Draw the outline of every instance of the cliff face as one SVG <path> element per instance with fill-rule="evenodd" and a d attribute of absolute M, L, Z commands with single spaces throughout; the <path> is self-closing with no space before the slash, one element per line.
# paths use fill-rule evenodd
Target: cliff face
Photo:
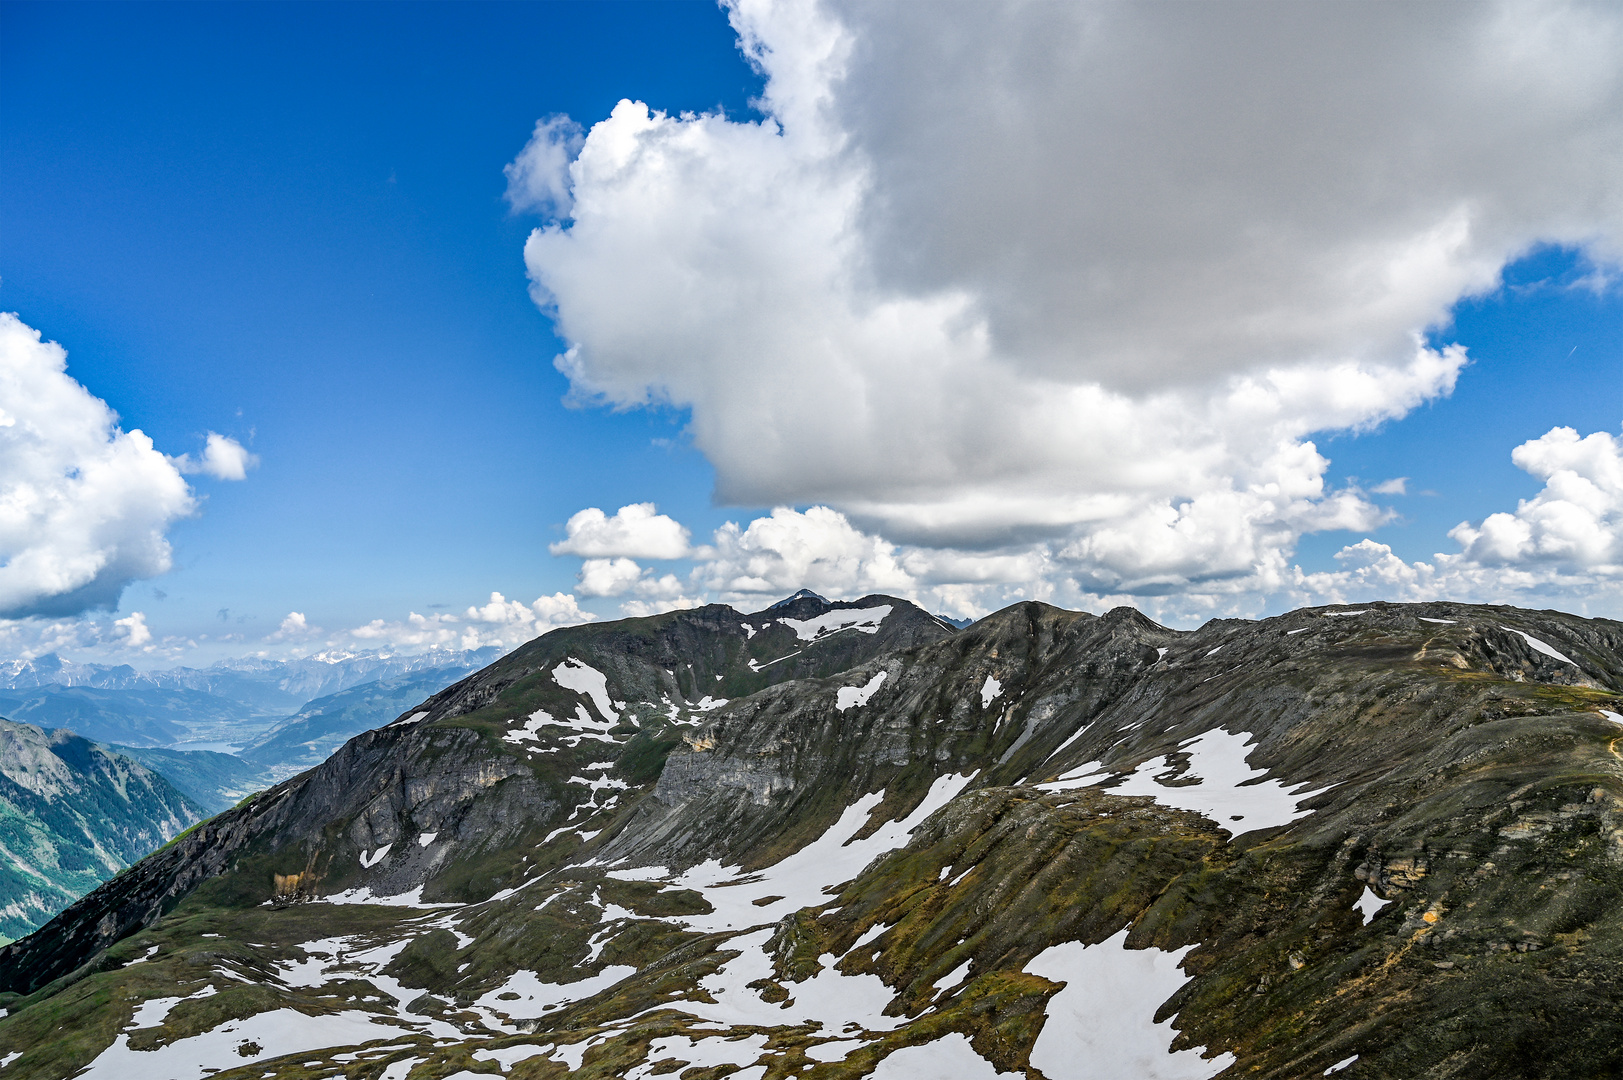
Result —
<path fill-rule="evenodd" d="M 719 606 L 549 634 L 139 863 L 0 955 L 8 1076 L 102 1075 L 161 1062 L 168 1075 L 279 1076 L 742 1076 L 1306 1077 L 1612 1076 L 1623 1068 L 1623 758 L 1623 625 L 1550 613 L 1444 604 L 1308 611 L 1175 633 L 1123 608 L 1102 617 L 1020 604 L 958 632 L 899 599 L 871 596 L 843 606 L 808 598 L 750 616 Z"/>
<path fill-rule="evenodd" d="M 67 731 L 43 729 L 0 719 L 0 924 L 0 937 L 21 937 L 104 880 L 199 820 L 204 812 L 160 776 L 136 762 Z"/>

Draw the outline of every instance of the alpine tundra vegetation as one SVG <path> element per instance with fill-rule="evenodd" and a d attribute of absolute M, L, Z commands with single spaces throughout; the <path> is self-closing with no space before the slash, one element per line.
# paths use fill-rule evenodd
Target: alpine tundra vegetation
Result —
<path fill-rule="evenodd" d="M 0 953 L 0 1077 L 430 1080 L 678 1077 L 682 1080 L 1025 1077 L 1031 1080 L 1617 1077 L 1623 1059 L 1623 624 L 1551 612 L 1445 603 L 1320 608 L 1175 632 L 1126 607 L 1098 616 L 1023 602 L 959 629 L 894 596 L 833 603 L 806 592 L 753 615 L 721 605 L 551 631 L 344 745 L 328 759 L 177 837 Z"/>

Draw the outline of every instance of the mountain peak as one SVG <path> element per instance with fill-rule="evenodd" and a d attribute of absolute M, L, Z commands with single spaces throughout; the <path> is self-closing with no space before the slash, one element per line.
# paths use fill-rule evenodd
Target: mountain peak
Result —
<path fill-rule="evenodd" d="M 791 605 L 797 601 L 805 599 L 811 599 L 825 604 L 830 603 L 826 598 L 808 589 L 803 588 L 791 595 L 771 605 L 765 610 L 770 611 Z"/>

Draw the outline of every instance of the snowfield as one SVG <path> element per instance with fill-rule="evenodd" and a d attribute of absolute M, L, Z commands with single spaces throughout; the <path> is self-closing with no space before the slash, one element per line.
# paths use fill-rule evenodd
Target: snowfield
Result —
<path fill-rule="evenodd" d="M 1157 773 L 1165 774 L 1175 766 L 1169 754 L 1158 771 L 1148 760 L 1116 784 L 1100 762 L 1090 762 L 1037 787 L 1044 790 L 1060 791 L 1093 786 L 1117 795 L 1151 796 L 1164 805 L 1200 813 L 1235 833 L 1287 824 L 1312 812 L 1298 808 L 1297 802 L 1311 792 L 1276 780 L 1263 780 L 1268 770 L 1254 769 L 1246 763 L 1248 735 L 1216 730 L 1202 734 L 1179 748 L 1190 757 L 1188 770 L 1176 779 L 1199 777 L 1198 785 L 1168 786 L 1158 781 Z"/>
<path fill-rule="evenodd" d="M 807 620 L 781 618 L 776 621 L 794 630 L 799 640 L 809 641 L 847 629 L 855 629 L 861 632 L 871 634 L 877 633 L 883 620 L 893 611 L 891 604 L 862 609 L 837 609 Z"/>
<path fill-rule="evenodd" d="M 1049 1000 L 1046 1021 L 1031 1052 L 1031 1063 L 1053 1080 L 1208 1080 L 1234 1063 L 1233 1055 L 1224 1054 L 1207 1061 L 1198 1050 L 1169 1051 L 1175 1035 L 1171 1018 L 1158 1024 L 1152 1020 L 1158 1008 L 1188 980 L 1178 967 L 1188 948 L 1168 952 L 1156 949 L 1130 950 L 1125 945 L 1128 929 L 1092 947 L 1074 941 L 1045 949 L 1024 966 L 1026 971 L 1067 985 Z"/>

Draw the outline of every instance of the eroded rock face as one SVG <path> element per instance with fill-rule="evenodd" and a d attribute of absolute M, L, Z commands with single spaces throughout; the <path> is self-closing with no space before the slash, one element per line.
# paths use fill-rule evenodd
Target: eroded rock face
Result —
<path fill-rule="evenodd" d="M 274 1075 L 443 1075 L 493 1061 L 517 1075 L 709 1075 L 855 1077 L 892 1067 L 1060 1080 L 1072 1061 L 1121 1062 L 1135 1075 L 1303 1077 L 1602 1076 L 1623 1071 L 1623 758 L 1623 627 L 1598 619 L 1449 604 L 1322 609 L 1172 632 L 1125 608 L 1099 616 L 1022 603 L 958 632 L 894 597 L 831 605 L 810 596 L 751 616 L 720 607 L 551 633 L 347 746 L 325 764 L 196 829 L 0 954 L 0 976 L 14 992 L 0 1030 L 25 1077 L 119 1067 L 118 1035 L 142 1000 L 191 994 L 130 1037 L 186 1062 L 229 1015 L 255 1053 L 206 1065 Z"/>

